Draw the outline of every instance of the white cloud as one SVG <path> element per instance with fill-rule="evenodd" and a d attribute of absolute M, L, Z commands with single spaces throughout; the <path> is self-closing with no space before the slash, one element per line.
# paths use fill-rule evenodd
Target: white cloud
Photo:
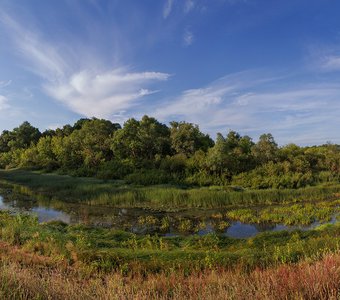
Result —
<path fill-rule="evenodd" d="M 171 13 L 173 7 L 174 1 L 175 0 L 166 0 L 166 2 L 163 9 L 163 17 L 164 19 L 168 18 L 168 17 Z"/>
<path fill-rule="evenodd" d="M 7 97 L 3 96 L 4 95 L 0 95 L 0 111 L 7 109 L 9 107 L 8 102 L 8 101 Z"/>
<path fill-rule="evenodd" d="M 184 12 L 187 13 L 194 9 L 195 6 L 195 2 L 192 0 L 186 0 L 185 3 L 184 8 Z"/>
<path fill-rule="evenodd" d="M 47 126 L 47 129 L 51 130 L 55 130 L 59 128 L 61 128 L 64 126 L 61 124 L 51 124 Z"/>
<path fill-rule="evenodd" d="M 0 81 L 0 88 L 4 88 L 9 86 L 10 84 L 11 86 L 12 80 L 8 80 L 6 81 Z"/>
<path fill-rule="evenodd" d="M 214 136 L 218 130 L 225 133 L 230 129 L 255 137 L 264 132 L 272 132 L 281 144 L 290 142 L 303 143 L 322 143 L 328 140 L 340 140 L 333 128 L 339 128 L 340 124 L 337 117 L 340 113 L 340 87 L 336 84 L 292 85 L 290 89 L 280 89 L 280 79 L 267 77 L 262 74 L 254 72 L 245 72 L 224 77 L 202 88 L 187 90 L 177 97 L 171 100 L 156 110 L 156 117 L 162 120 L 183 120 L 199 124 L 201 128 Z"/>
<path fill-rule="evenodd" d="M 14 41 L 18 51 L 29 63 L 29 69 L 40 77 L 50 80 L 57 80 L 63 77 L 66 71 L 69 71 L 68 63 L 65 60 L 58 52 L 57 47 L 46 42 L 35 33 L 26 29 L 23 26 L 8 15 L 0 12 L 1 20 L 10 30 L 10 36 Z"/>
<path fill-rule="evenodd" d="M 113 71 L 104 73 L 98 73 L 86 71 L 74 74 L 64 84 L 47 84 L 45 88 L 49 95 L 58 100 L 77 113 L 90 117 L 95 116 L 97 117 L 108 118 L 114 114 L 127 109 L 135 105 L 137 100 L 155 92 L 144 87 L 155 81 L 160 81 L 167 80 L 169 76 L 168 74 L 156 72 L 150 72 L 130 73 L 124 69 L 118 69 Z"/>
<path fill-rule="evenodd" d="M 340 56 L 332 55 L 331 55 L 323 58 L 322 63 L 322 68 L 327 71 L 339 71 L 340 69 Z"/>
<path fill-rule="evenodd" d="M 307 64 L 307 67 L 312 70 L 320 72 L 329 72 L 340 71 L 340 49 L 339 45 L 335 44 L 330 45 L 320 44 L 313 44 L 308 46 L 307 51 L 308 49 L 308 54 L 305 59 Z"/>
<path fill-rule="evenodd" d="M 186 29 L 183 36 L 183 40 L 184 46 L 189 46 L 193 43 L 194 39 L 194 36 L 192 32 L 188 29 Z"/>
<path fill-rule="evenodd" d="M 0 13 L 3 18 L 2 20 L 11 31 L 11 35 L 15 42 L 17 48 L 28 63 L 28 68 L 37 75 L 43 79 L 43 90 L 50 96 L 60 102 L 73 111 L 79 114 L 89 117 L 103 117 L 108 118 L 113 115 L 136 105 L 136 101 L 141 98 L 157 92 L 149 89 L 150 85 L 156 82 L 169 79 L 169 74 L 158 72 L 132 72 L 127 68 L 113 68 L 113 70 L 99 70 L 95 68 L 88 68 L 89 62 L 86 62 L 86 66 L 82 66 L 82 62 L 72 63 L 72 58 L 63 53 L 54 45 L 48 42 L 25 28 L 8 16 Z"/>

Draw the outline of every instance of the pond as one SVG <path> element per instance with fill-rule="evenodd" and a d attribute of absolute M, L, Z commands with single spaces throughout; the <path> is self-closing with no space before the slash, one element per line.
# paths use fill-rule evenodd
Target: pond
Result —
<path fill-rule="evenodd" d="M 43 198 L 33 199 L 25 195 L 21 195 L 17 193 L 13 193 L 11 189 L 5 190 L 0 190 L 0 210 L 8 210 L 14 213 L 28 213 L 37 216 L 39 222 L 60 221 L 70 224 L 77 224 L 81 223 L 89 225 L 100 226 L 129 231 L 138 234 L 157 234 L 166 236 L 187 235 L 193 234 L 204 235 L 216 232 L 229 237 L 238 238 L 246 238 L 254 236 L 261 232 L 301 229 L 302 230 L 308 230 L 320 225 L 317 221 L 307 226 L 288 226 L 281 224 L 264 223 L 252 224 L 229 220 L 224 217 L 226 213 L 215 210 L 190 210 L 175 212 L 166 212 L 137 208 L 114 208 L 105 206 L 74 203 L 65 202 Z M 336 215 L 332 219 L 329 223 L 336 223 Z"/>

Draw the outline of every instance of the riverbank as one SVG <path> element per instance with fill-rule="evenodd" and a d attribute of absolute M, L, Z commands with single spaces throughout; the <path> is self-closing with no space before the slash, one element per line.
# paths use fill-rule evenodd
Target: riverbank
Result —
<path fill-rule="evenodd" d="M 54 299 L 58 300 L 97 299 L 251 299 L 338 299 L 340 282 L 340 254 L 327 254 L 318 261 L 305 260 L 297 264 L 287 264 L 263 270 L 259 269 L 246 273 L 239 270 L 208 270 L 204 272 L 198 271 L 189 275 L 177 272 L 167 274 L 125 275 L 118 272 L 102 273 L 90 273 L 83 268 L 72 266 L 59 262 L 58 264 L 44 256 L 27 254 L 24 250 L 0 242 L 0 282 L 0 297 L 6 299 Z"/>

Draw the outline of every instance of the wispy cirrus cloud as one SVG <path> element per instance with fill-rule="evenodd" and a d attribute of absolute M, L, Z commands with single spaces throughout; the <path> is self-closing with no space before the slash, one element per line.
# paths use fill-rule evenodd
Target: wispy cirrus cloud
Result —
<path fill-rule="evenodd" d="M 8 97 L 3 94 L 0 94 L 0 111 L 2 111 L 6 109 L 10 108 L 9 101 Z M 0 90 L 2 93 L 5 92 L 7 87 L 11 85 L 12 81 L 10 80 L 2 80 L 4 81 L 0 81 Z"/>
<path fill-rule="evenodd" d="M 194 35 L 187 27 L 184 32 L 183 38 L 183 42 L 184 46 L 188 47 L 189 46 L 193 43 L 194 39 Z"/>
<path fill-rule="evenodd" d="M 337 83 L 309 84 L 292 85 L 289 89 L 281 88 L 279 77 L 267 77 L 259 72 L 243 72 L 226 76 L 204 87 L 185 91 L 156 110 L 156 116 L 163 120 L 169 119 L 184 120 L 198 124 L 207 132 L 215 134 L 217 130 L 225 133 L 230 129 L 254 136 L 270 131 L 278 140 L 282 144 L 290 142 L 303 143 L 321 143 L 331 140 L 339 140 L 338 136 L 332 129 L 340 126 L 340 122 L 336 116 L 340 114 L 340 88 Z M 295 137 L 293 132 L 299 133 Z"/>
<path fill-rule="evenodd" d="M 184 6 L 184 12 L 187 13 L 194 9 L 195 5 L 195 2 L 192 0 L 186 0 Z"/>
<path fill-rule="evenodd" d="M 328 55 L 324 57 L 323 57 L 321 62 L 321 66 L 323 70 L 328 71 L 340 71 L 340 55 Z"/>
<path fill-rule="evenodd" d="M 324 44 L 320 43 L 318 44 L 312 44 L 307 47 L 308 54 L 305 58 L 306 64 L 309 69 L 323 73 L 340 71 L 340 44 L 335 43 L 331 44 Z"/>
<path fill-rule="evenodd" d="M 0 95 L 0 111 L 7 109 L 9 107 L 8 102 L 8 98 L 2 95 Z"/>
<path fill-rule="evenodd" d="M 0 81 L 0 89 L 3 88 L 5 88 L 11 85 L 12 81 L 13 80 L 2 80 L 4 81 Z"/>
<path fill-rule="evenodd" d="M 166 1 L 163 8 L 163 18 L 166 19 L 168 18 L 172 11 L 174 3 L 174 0 L 166 0 Z"/>
<path fill-rule="evenodd" d="M 76 55 L 66 55 L 72 53 L 65 45 L 61 47 L 43 39 L 38 33 L 33 33 L 8 15 L 1 13 L 2 21 L 7 27 L 19 53 L 26 60 L 25 67 L 43 80 L 42 86 L 45 93 L 61 103 L 74 112 L 89 117 L 103 117 L 108 118 L 113 115 L 131 107 L 135 105 L 139 99 L 157 92 L 149 87 L 159 81 L 164 81 L 168 79 L 170 75 L 166 73 L 150 71 L 144 72 L 136 72 L 132 71 L 127 67 L 116 66 L 109 70 L 104 70 L 93 67 L 87 62 L 83 64 L 81 61 L 74 62 Z M 62 52 L 59 48 L 63 48 Z"/>
<path fill-rule="evenodd" d="M 50 80 L 56 80 L 64 76 L 68 68 L 68 63 L 58 52 L 56 47 L 46 42 L 39 36 L 37 32 L 34 33 L 26 28 L 21 24 L 8 15 L 3 12 L 0 13 L 1 21 L 9 30 L 9 35 L 17 47 L 16 50 L 18 54 L 25 58 L 28 63 L 26 66 L 31 71 L 42 78 Z"/>

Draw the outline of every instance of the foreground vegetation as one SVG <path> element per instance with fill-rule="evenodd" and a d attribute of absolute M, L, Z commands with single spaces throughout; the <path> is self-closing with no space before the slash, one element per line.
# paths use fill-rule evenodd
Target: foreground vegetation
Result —
<path fill-rule="evenodd" d="M 89 271 L 118 271 L 124 274 L 143 274 L 182 271 L 188 274 L 200 270 L 222 268 L 241 268 L 246 271 L 259 267 L 263 268 L 284 263 L 294 263 L 307 258 L 314 260 L 322 257 L 325 253 L 338 251 L 340 243 L 340 225 L 325 225 L 315 230 L 305 231 L 296 230 L 291 232 L 284 231 L 263 233 L 248 239 L 236 239 L 216 234 L 185 236 L 163 237 L 155 235 L 138 235 L 131 233 L 109 229 L 91 227 L 83 225 L 69 225 L 59 222 L 53 222 L 41 224 L 34 217 L 23 215 L 14 216 L 2 211 L 0 220 L 1 232 L 1 240 L 20 247 L 28 251 L 50 257 L 57 261 L 65 260 L 72 264 L 86 266 Z"/>
<path fill-rule="evenodd" d="M 87 226 L 82 224 L 70 225 L 60 222 L 38 223 L 37 218 L 21 214 L 13 215 L 8 212 L 0 212 L 0 297 L 8 299 L 147 299 L 226 299 L 290 299 L 298 298 L 313 299 L 336 299 L 339 295 L 340 271 L 340 224 L 324 225 L 308 231 L 297 230 L 262 233 L 247 239 L 230 238 L 221 234 L 191 235 L 167 237 L 159 235 L 140 235 L 115 229 Z M 16 198 L 20 193 L 38 199 L 42 197 L 57 201 L 75 202 L 108 206 L 153 207 L 159 209 L 180 209 L 194 207 L 214 207 L 220 210 L 210 217 L 225 225 L 225 218 L 248 222 L 273 221 L 293 224 L 310 223 L 316 220 L 327 221 L 338 208 L 339 200 L 339 186 L 335 184 L 290 190 L 235 190 L 230 187 L 192 188 L 176 186 L 159 186 L 147 187 L 128 184 L 122 181 L 108 181 L 90 178 L 80 178 L 20 170 L 0 171 L 3 182 L 1 186 L 3 195 Z M 158 224 L 163 227 L 163 220 L 145 216 L 137 221 L 143 224 Z M 183 231 L 193 225 L 183 220 L 181 224 Z"/>
<path fill-rule="evenodd" d="M 262 299 L 338 299 L 340 295 L 340 254 L 327 254 L 319 261 L 304 261 L 297 264 L 290 264 L 264 270 L 259 269 L 246 273 L 239 270 L 213 270 L 187 275 L 182 273 L 137 275 L 125 276 L 118 272 L 104 273 L 94 273 L 90 276 L 84 276 L 80 268 L 71 267 L 61 263 L 57 264 L 45 257 L 29 254 L 19 249 L 10 247 L 2 243 L 0 247 L 1 256 L 0 269 L 0 297 L 6 299 L 58 299 L 62 300 L 87 299 Z"/>
<path fill-rule="evenodd" d="M 285 299 L 289 298 L 320 299 L 335 299 L 339 296 L 340 266 L 339 246 L 340 242 L 340 225 L 324 226 L 312 231 L 279 232 L 262 234 L 250 239 L 233 239 L 217 235 L 177 237 L 139 236 L 124 232 L 107 229 L 87 227 L 82 225 L 71 226 L 58 222 L 39 224 L 35 218 L 24 215 L 11 215 L 2 211 L 0 218 L 0 281 L 0 294 L 2 298 L 11 299 L 171 299 L 226 299 Z"/>

